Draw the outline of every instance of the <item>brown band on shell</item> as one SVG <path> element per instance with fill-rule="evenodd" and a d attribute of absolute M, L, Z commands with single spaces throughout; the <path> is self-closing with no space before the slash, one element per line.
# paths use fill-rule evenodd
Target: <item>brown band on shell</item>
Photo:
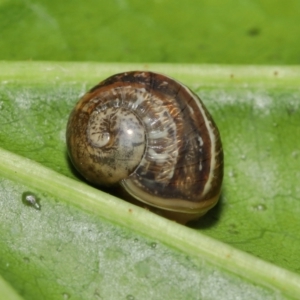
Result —
<path fill-rule="evenodd" d="M 123 180 L 122 184 L 133 194 L 141 200 L 154 205 L 170 209 L 174 209 L 174 205 L 177 200 L 178 210 L 184 209 L 193 212 L 198 209 L 201 210 L 205 207 L 209 208 L 214 205 L 220 193 L 220 188 L 222 179 L 223 161 L 221 145 L 219 134 L 211 117 L 198 97 L 185 87 L 177 82 L 162 75 L 150 73 L 135 73 L 125 78 L 127 82 L 131 79 L 135 81 L 138 76 L 138 82 L 144 82 L 147 90 L 152 96 L 152 106 L 155 102 L 155 98 L 164 99 L 163 104 L 165 110 L 169 112 L 169 116 L 175 125 L 176 131 L 175 135 L 170 135 L 163 141 L 170 146 L 171 142 L 177 150 L 177 155 L 175 164 L 173 167 L 174 172 L 167 182 L 160 180 L 161 173 L 165 173 L 168 168 L 168 159 L 163 163 L 155 161 L 151 161 L 147 160 L 147 152 L 137 170 L 127 179 Z M 165 129 L 166 125 L 161 123 L 161 128 L 156 128 L 161 132 Z M 152 140 L 148 138 L 148 148 Z M 151 132 L 151 127 L 146 129 Z M 153 139 L 155 142 L 159 139 Z M 159 117 L 154 115 L 155 118 Z"/>

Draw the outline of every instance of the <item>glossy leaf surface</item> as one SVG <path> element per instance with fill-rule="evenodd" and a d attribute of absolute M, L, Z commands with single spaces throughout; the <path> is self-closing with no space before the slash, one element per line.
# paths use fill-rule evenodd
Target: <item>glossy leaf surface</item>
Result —
<path fill-rule="evenodd" d="M 299 293 L 299 224 L 300 138 L 300 68 L 194 66 L 91 64 L 48 63 L 1 63 L 0 67 L 0 144 L 0 219 L 0 275 L 25 299 L 146 299 L 165 299 L 165 295 L 177 299 L 231 299 L 238 296 L 242 299 L 277 299 L 296 298 Z M 209 109 L 220 129 L 225 153 L 225 178 L 221 203 L 199 221 L 188 227 L 181 226 L 98 190 L 81 181 L 68 162 L 65 145 L 65 128 L 69 113 L 80 96 L 88 89 L 107 76 L 121 71 L 135 69 L 149 69 L 167 74 L 185 83 L 198 93 Z M 32 194 L 41 207 L 24 204 L 24 192 Z"/>

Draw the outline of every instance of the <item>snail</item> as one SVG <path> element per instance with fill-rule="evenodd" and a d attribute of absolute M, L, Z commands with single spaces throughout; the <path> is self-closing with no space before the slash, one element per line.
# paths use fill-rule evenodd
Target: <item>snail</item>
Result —
<path fill-rule="evenodd" d="M 166 76 L 156 73 L 140 71 L 131 71 L 114 75 L 101 82 L 86 93 L 79 101 L 71 113 L 68 121 L 66 137 L 69 156 L 76 169 L 92 184 L 105 187 L 118 187 L 122 192 L 123 197 L 134 199 L 149 209 L 166 217 L 184 224 L 203 215 L 217 203 L 220 195 L 223 176 L 223 152 L 219 132 L 211 116 L 199 98 L 192 91 L 182 84 Z"/>

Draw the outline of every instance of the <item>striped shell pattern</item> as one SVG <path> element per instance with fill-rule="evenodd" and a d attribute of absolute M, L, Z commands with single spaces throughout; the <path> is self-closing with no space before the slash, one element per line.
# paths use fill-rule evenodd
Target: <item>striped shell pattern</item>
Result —
<path fill-rule="evenodd" d="M 71 113 L 67 127 L 67 145 L 70 158 L 77 170 L 90 182 L 99 186 L 118 186 L 126 194 L 169 217 L 183 223 L 200 217 L 216 204 L 220 195 L 223 173 L 223 152 L 219 132 L 209 113 L 199 98 L 190 90 L 180 83 L 166 76 L 150 72 L 134 71 L 117 74 L 101 82 L 84 95 L 79 101 Z"/>

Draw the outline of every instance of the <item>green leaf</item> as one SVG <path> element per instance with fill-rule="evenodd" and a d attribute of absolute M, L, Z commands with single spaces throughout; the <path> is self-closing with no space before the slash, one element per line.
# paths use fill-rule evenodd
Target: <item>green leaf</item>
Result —
<path fill-rule="evenodd" d="M 92 0 L 88 2 L 78 0 L 66 1 L 62 4 L 60 0 L 0 0 L 0 58 L 10 60 L 27 60 L 133 62 L 163 62 L 253 64 L 299 64 L 300 40 L 296 37 L 300 36 L 299 18 L 300 14 L 300 0 L 259 0 L 240 1 L 230 0 L 204 0 L 200 1 L 190 0 L 181 1 L 165 0 L 148 1 L 130 0 L 111 0 L 108 5 L 106 1 Z"/>
<path fill-rule="evenodd" d="M 12 288 L 0 275 L 0 286 L 1 296 L 0 294 L 1 299 L 12 300 L 20 300 L 24 299 L 20 297 Z"/>
<path fill-rule="evenodd" d="M 300 136 L 300 67 L 231 67 L 184 65 L 156 65 L 65 63 L 11 63 L 1 62 L 0 67 L 0 220 L 0 275 L 25 299 L 281 299 L 297 299 L 300 293 L 299 257 L 300 237 L 299 224 Z M 225 176 L 221 201 L 214 209 L 201 219 L 188 227 L 179 225 L 96 189 L 81 181 L 68 161 L 65 146 L 65 128 L 69 113 L 81 94 L 107 76 L 122 70 L 149 69 L 167 74 L 185 83 L 198 93 L 211 112 L 221 132 L 225 154 Z M 30 204 L 23 196 L 31 194 L 36 203 Z M 12 300 L 15 293 L 7 291 Z"/>

